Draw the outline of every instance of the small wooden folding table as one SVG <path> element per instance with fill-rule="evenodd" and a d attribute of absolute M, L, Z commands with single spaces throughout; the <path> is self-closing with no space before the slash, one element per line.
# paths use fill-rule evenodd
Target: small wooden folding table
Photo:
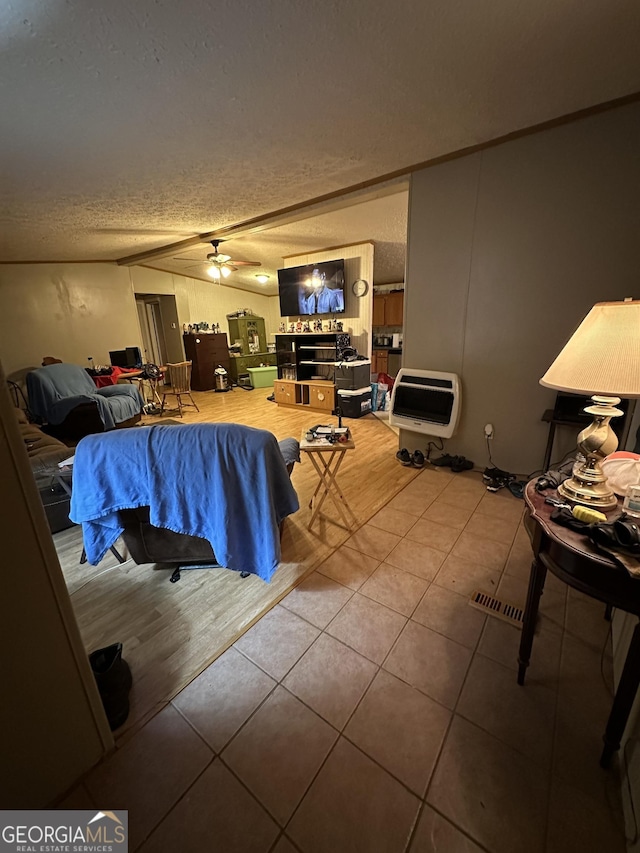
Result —
<path fill-rule="evenodd" d="M 342 492 L 336 478 L 341 465 L 347 452 L 355 449 L 355 444 L 351 436 L 347 441 L 331 443 L 327 438 L 318 438 L 311 440 L 307 440 L 305 430 L 300 441 L 300 450 L 307 454 L 319 477 L 319 481 L 309 503 L 312 513 L 308 525 L 309 529 L 318 515 L 327 496 L 331 497 L 348 529 L 352 527 L 357 521 Z"/>

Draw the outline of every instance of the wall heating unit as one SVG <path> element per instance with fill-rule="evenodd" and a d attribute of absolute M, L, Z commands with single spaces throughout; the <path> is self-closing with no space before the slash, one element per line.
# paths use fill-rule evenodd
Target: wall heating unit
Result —
<path fill-rule="evenodd" d="M 397 427 L 438 437 L 449 438 L 455 433 L 460 413 L 461 391 L 459 377 L 453 373 L 423 370 L 403 367 L 399 371 L 393 387 L 389 423 Z"/>

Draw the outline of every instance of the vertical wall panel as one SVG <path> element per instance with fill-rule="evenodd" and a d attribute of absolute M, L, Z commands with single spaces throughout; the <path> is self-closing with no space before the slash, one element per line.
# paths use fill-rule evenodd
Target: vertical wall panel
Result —
<path fill-rule="evenodd" d="M 496 427 L 491 456 L 496 466 L 525 475 L 542 465 L 548 428 L 540 416 L 554 403 L 556 393 L 539 385 L 540 378 L 594 302 L 640 296 L 640 104 L 633 104 L 528 136 L 417 173 L 412 177 L 406 289 L 405 365 L 458 372 L 462 380 L 462 416 L 458 433 L 447 442 L 447 450 L 470 457 L 480 469 L 489 463 L 483 428 L 488 421 Z M 400 440 L 407 446 L 424 446 L 425 437 L 403 432 Z"/>

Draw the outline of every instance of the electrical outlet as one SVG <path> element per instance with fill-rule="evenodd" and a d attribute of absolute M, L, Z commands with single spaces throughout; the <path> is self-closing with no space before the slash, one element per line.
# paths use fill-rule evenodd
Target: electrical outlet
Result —
<path fill-rule="evenodd" d="M 484 428 L 484 434 L 487 439 L 490 440 L 494 438 L 494 428 L 492 424 L 491 423 L 487 423 Z"/>

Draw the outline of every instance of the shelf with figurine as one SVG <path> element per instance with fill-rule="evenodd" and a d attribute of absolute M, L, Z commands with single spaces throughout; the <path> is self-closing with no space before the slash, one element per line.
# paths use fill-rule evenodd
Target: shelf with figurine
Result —
<path fill-rule="evenodd" d="M 334 333 L 341 333 L 344 329 L 344 325 L 343 321 L 337 320 L 304 320 L 298 319 L 297 321 L 283 322 L 279 323 L 279 334 L 311 334 Z"/>

